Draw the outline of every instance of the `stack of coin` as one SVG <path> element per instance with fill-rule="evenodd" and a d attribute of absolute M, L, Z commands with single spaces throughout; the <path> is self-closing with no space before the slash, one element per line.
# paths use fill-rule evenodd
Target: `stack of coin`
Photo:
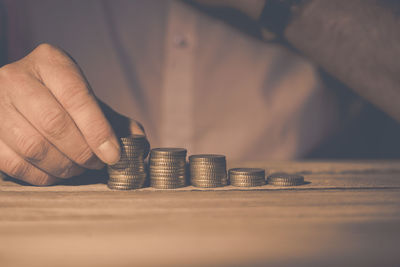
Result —
<path fill-rule="evenodd" d="M 112 189 L 123 190 L 129 190 L 143 187 L 145 181 L 147 176 L 146 167 L 144 161 L 148 154 L 150 146 L 145 136 L 141 135 L 133 135 L 120 138 L 121 156 L 120 160 L 116 164 L 107 166 L 109 176 L 108 187 Z"/>
<path fill-rule="evenodd" d="M 230 183 L 232 186 L 243 187 L 252 187 L 265 185 L 265 171 L 264 169 L 256 168 L 235 168 L 229 170 L 229 175 Z"/>
<path fill-rule="evenodd" d="M 226 163 L 226 159 L 224 155 L 204 154 L 199 154 L 197 155 L 191 155 L 189 158 L 190 167 L 191 183 L 193 186 L 206 188 L 219 187 L 227 185 Z"/>
<path fill-rule="evenodd" d="M 182 187 L 184 187 L 186 183 L 186 177 L 185 173 L 186 165 L 186 157 L 187 151 L 183 148 L 156 148 L 151 150 L 149 161 L 150 185 L 155 188 L 162 189 L 172 189 Z"/>
<path fill-rule="evenodd" d="M 279 173 L 275 173 L 270 175 L 267 177 L 267 183 L 271 185 L 282 186 L 295 186 L 299 185 L 304 184 L 304 177 L 300 175 L 295 174 Z"/>

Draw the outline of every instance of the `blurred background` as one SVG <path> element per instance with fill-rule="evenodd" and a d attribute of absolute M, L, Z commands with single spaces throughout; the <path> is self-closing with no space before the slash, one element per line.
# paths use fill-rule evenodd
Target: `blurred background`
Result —
<path fill-rule="evenodd" d="M 398 158 L 400 154 L 400 127 L 398 123 L 363 99 L 306 58 L 272 36 L 267 39 L 261 37 L 264 33 L 256 23 L 244 15 L 232 9 L 206 6 L 187 1 L 157 0 L 88 0 L 84 1 L 56 0 L 2 0 L 1 5 L 1 65 L 20 59 L 41 43 L 48 43 L 59 46 L 70 54 L 80 66 L 97 97 L 119 112 L 140 121 L 144 126 L 152 147 L 165 146 L 187 147 L 189 153 L 220 153 L 235 161 L 279 160 L 317 158 L 356 158 L 365 159 Z"/>

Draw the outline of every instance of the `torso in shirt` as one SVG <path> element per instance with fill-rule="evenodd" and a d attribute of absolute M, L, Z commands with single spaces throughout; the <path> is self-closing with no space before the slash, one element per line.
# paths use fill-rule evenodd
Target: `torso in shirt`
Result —
<path fill-rule="evenodd" d="M 338 127 L 340 118 L 337 107 L 337 99 L 332 91 L 323 86 L 315 66 L 303 58 L 276 44 L 262 42 L 249 36 L 178 1 L 139 0 L 85 1 L 39 0 L 41 1 L 27 1 L 30 39 L 29 47 L 34 48 L 38 43 L 46 42 L 60 46 L 71 54 L 81 66 L 97 96 L 118 111 L 143 123 L 152 146 L 172 146 L 187 147 L 190 153 L 223 153 L 233 160 L 289 159 L 303 157 L 321 143 Z"/>

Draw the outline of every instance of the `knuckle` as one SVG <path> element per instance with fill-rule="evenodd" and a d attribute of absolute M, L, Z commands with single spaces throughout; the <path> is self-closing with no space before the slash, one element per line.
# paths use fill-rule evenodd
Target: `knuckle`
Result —
<path fill-rule="evenodd" d="M 69 162 L 63 166 L 59 168 L 58 169 L 54 174 L 56 177 L 61 178 L 69 178 L 75 175 L 76 171 L 76 165 L 71 162 Z"/>
<path fill-rule="evenodd" d="M 78 112 L 83 110 L 90 104 L 91 96 L 84 83 L 80 81 L 77 81 L 72 83 L 66 84 L 63 86 L 63 90 L 60 94 L 60 100 L 61 98 L 63 102 L 63 106 L 67 109 L 70 109 Z"/>
<path fill-rule="evenodd" d="M 59 109 L 54 109 L 52 110 L 48 110 L 44 111 L 42 116 L 41 117 L 42 130 L 43 130 L 45 134 L 54 138 L 59 139 L 63 138 L 67 134 L 67 130 L 69 125 L 68 115 L 63 110 Z"/>
<path fill-rule="evenodd" d="M 92 161 L 93 157 L 95 157 L 94 153 L 92 151 L 88 146 L 87 148 L 82 151 L 81 151 L 74 157 L 74 161 L 79 165 L 84 166 L 88 164 L 88 163 Z"/>
<path fill-rule="evenodd" d="M 17 178 L 22 178 L 29 174 L 29 165 L 21 160 L 21 159 L 14 157 L 10 158 L 8 158 L 3 161 L 5 171 L 11 176 Z"/>
<path fill-rule="evenodd" d="M 43 55 L 51 55 L 55 53 L 59 52 L 59 49 L 55 46 L 48 43 L 41 43 L 34 49 L 33 53 L 35 53 Z"/>
<path fill-rule="evenodd" d="M 0 77 L 4 78 L 8 78 L 16 75 L 18 70 L 15 68 L 14 64 L 7 64 L 0 68 Z"/>
<path fill-rule="evenodd" d="M 31 55 L 40 62 L 45 63 L 43 62 L 50 63 L 55 63 L 63 65 L 70 65 L 71 61 L 64 51 L 58 47 L 48 43 L 43 43 L 39 45 L 32 51 Z"/>
<path fill-rule="evenodd" d="M 48 154 L 49 146 L 46 141 L 42 138 L 34 137 L 29 137 L 21 135 L 22 136 L 17 137 L 16 142 L 16 144 L 19 150 L 23 157 L 27 159 L 29 161 L 37 162 L 41 161 L 46 158 L 47 154 Z"/>
<path fill-rule="evenodd" d="M 90 129 L 90 133 L 86 136 L 85 136 L 88 143 L 95 144 L 100 144 L 104 142 L 111 134 L 110 128 L 106 121 L 106 120 L 97 119 L 93 119 L 93 120 L 86 124 L 87 129 Z"/>

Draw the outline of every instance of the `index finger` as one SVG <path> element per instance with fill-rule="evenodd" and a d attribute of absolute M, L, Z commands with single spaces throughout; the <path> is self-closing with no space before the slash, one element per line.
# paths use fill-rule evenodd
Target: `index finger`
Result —
<path fill-rule="evenodd" d="M 103 113 L 97 102 L 95 97 L 90 89 L 89 85 L 80 69 L 68 55 L 61 50 L 50 45 L 44 44 L 36 48 L 42 50 L 40 53 L 41 57 L 36 60 L 36 69 L 41 80 L 68 113 L 75 123 L 87 142 L 89 146 L 98 157 L 104 162 L 110 164 L 116 163 L 120 157 L 120 147 L 112 128 Z"/>

